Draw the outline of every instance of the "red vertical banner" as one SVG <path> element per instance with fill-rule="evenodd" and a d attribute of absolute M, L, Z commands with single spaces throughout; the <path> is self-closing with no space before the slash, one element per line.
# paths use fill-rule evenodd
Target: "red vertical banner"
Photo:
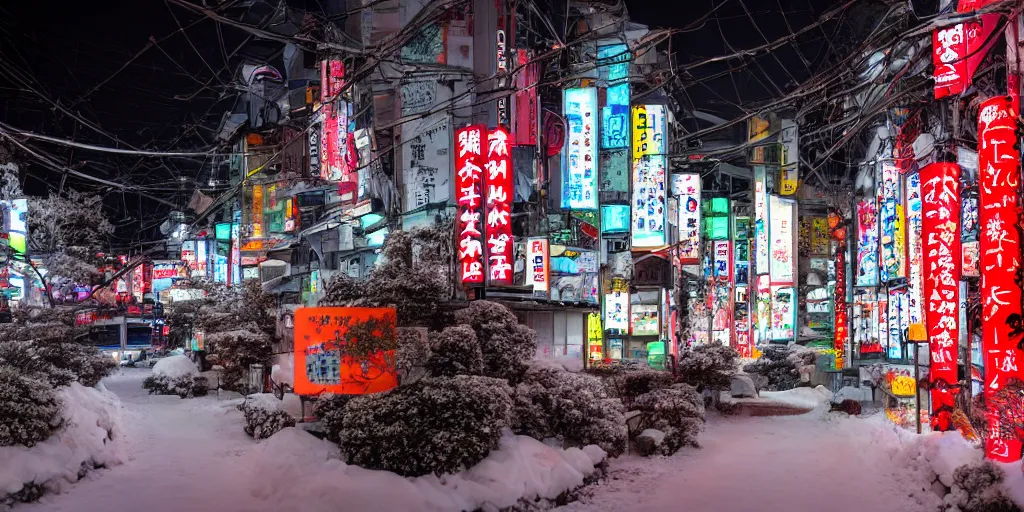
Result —
<path fill-rule="evenodd" d="M 832 245 L 835 257 L 834 328 L 835 369 L 845 368 L 846 347 L 849 340 L 849 322 L 846 298 L 847 280 L 846 261 L 846 229 L 842 224 L 842 220 L 838 213 L 833 212 L 828 214 L 828 224 L 833 241 Z"/>
<path fill-rule="evenodd" d="M 487 179 L 486 188 L 486 223 L 489 282 L 493 284 L 511 285 L 513 281 L 513 241 L 511 219 L 511 210 L 514 191 L 508 129 L 499 127 L 488 131 L 486 161 L 485 166 Z"/>
<path fill-rule="evenodd" d="M 456 194 L 459 213 L 457 221 L 458 240 L 462 282 L 466 284 L 480 284 L 484 281 L 483 260 L 483 222 L 481 209 L 483 188 L 483 163 L 482 144 L 484 140 L 485 129 L 481 124 L 456 130 L 456 150 L 455 154 L 456 182 Z"/>
<path fill-rule="evenodd" d="M 960 167 L 953 163 L 933 163 L 920 170 L 922 198 L 922 249 L 924 302 L 930 353 L 930 394 L 932 429 L 943 431 L 953 429 L 951 417 L 955 406 L 955 398 L 958 380 L 959 298 L 959 285 L 961 270 L 960 212 Z"/>
<path fill-rule="evenodd" d="M 1018 229 L 1019 214 L 1020 156 L 1015 146 L 1017 141 L 1015 101 L 1007 95 L 983 101 L 979 113 L 979 218 L 981 230 L 980 251 L 982 319 L 982 345 L 985 373 L 985 395 L 989 413 L 989 427 L 985 447 L 987 457 L 1004 463 L 1020 460 L 1022 446 L 1013 426 L 1003 423 L 1000 412 L 1000 391 L 1011 379 L 1020 379 L 1018 342 L 1021 338 L 1021 289 L 1017 279 L 1020 262 L 1020 237 Z"/>

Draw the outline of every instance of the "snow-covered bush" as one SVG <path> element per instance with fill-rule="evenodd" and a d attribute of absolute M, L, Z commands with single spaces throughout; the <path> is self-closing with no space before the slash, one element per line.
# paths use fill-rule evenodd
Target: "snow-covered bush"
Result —
<path fill-rule="evenodd" d="M 104 377 L 110 374 L 116 367 L 116 363 L 110 358 L 103 355 L 96 348 L 78 343 L 73 340 L 74 330 L 61 323 L 47 322 L 27 324 L 7 324 L 0 331 L 0 364 L 17 368 L 26 375 L 33 374 L 47 381 L 54 386 L 65 386 L 76 380 L 88 387 L 94 386 Z"/>
<path fill-rule="evenodd" d="M 432 375 L 437 376 L 472 375 L 480 375 L 483 371 L 483 356 L 475 333 L 472 328 L 466 325 L 449 326 L 440 332 L 430 332 L 429 339 L 431 354 L 427 362 L 427 368 Z"/>
<path fill-rule="evenodd" d="M 628 372 L 623 373 L 619 376 L 612 377 L 613 382 L 621 382 L 621 397 L 628 407 L 636 398 L 653 390 L 668 387 L 673 384 L 673 378 L 672 374 L 664 371 L 652 370 L 647 370 Z"/>
<path fill-rule="evenodd" d="M 47 438 L 61 426 L 60 413 L 61 403 L 50 384 L 24 375 L 17 369 L 0 364 L 0 447 L 5 446 L 20 445 L 31 447 Z"/>
<path fill-rule="evenodd" d="M 314 415 L 320 423 L 327 439 L 336 443 L 340 443 L 340 433 L 343 427 L 344 412 L 346 404 L 353 398 L 353 395 L 333 395 L 328 397 L 322 397 L 317 401 L 313 411 Z"/>
<path fill-rule="evenodd" d="M 268 438 L 282 429 L 295 426 L 296 422 L 295 418 L 281 406 L 280 401 L 271 394 L 260 394 L 251 396 L 237 407 L 243 412 L 245 424 L 243 428 L 245 432 L 256 440 L 260 440 Z"/>
<path fill-rule="evenodd" d="M 456 312 L 455 316 L 457 323 L 470 325 L 476 333 L 484 361 L 484 375 L 509 380 L 513 385 L 519 381 L 536 352 L 536 333 L 527 326 L 519 324 L 513 312 L 505 306 L 491 301 L 474 301 L 468 307 Z"/>
<path fill-rule="evenodd" d="M 396 366 L 402 384 L 408 384 L 427 374 L 426 366 L 431 355 L 430 342 L 426 328 L 405 327 L 397 329 Z"/>
<path fill-rule="evenodd" d="M 240 390 L 246 386 L 250 365 L 259 364 L 271 369 L 273 345 L 276 333 L 276 299 L 263 291 L 258 280 L 244 281 L 241 291 L 229 289 L 221 285 L 208 285 L 207 305 L 200 310 L 197 325 L 206 335 L 207 352 L 224 368 L 221 378 L 227 389 Z"/>
<path fill-rule="evenodd" d="M 571 446 L 597 445 L 614 457 L 620 454 L 626 449 L 627 435 L 623 404 L 617 399 L 609 397 L 600 379 L 589 375 L 535 365 L 529 369 L 515 389 L 514 398 L 513 431 L 539 439 L 558 437 Z"/>
<path fill-rule="evenodd" d="M 149 394 L 162 395 L 176 395 L 184 399 L 205 396 L 208 394 L 208 390 L 209 384 L 207 378 L 199 375 L 191 376 L 181 376 L 176 378 L 165 375 L 158 375 L 154 374 L 146 377 L 143 381 L 142 385 L 144 389 L 148 390 Z"/>
<path fill-rule="evenodd" d="M 717 343 L 700 345 L 681 352 L 677 365 L 678 381 L 692 385 L 700 392 L 707 390 L 721 390 L 730 388 L 732 377 L 736 373 L 738 355 L 737 351 L 730 347 Z"/>
<path fill-rule="evenodd" d="M 953 474 L 953 485 L 950 492 L 944 499 L 942 512 L 1021 512 L 1019 508 L 1003 492 L 1003 481 L 1005 476 L 1002 470 L 990 461 L 986 460 L 977 463 L 965 464 L 957 468 Z"/>
<path fill-rule="evenodd" d="M 696 440 L 703 428 L 705 411 L 701 395 L 689 384 L 676 384 L 667 388 L 656 389 L 637 398 L 634 403 L 633 408 L 641 413 L 639 430 L 656 429 L 664 433 L 665 437 L 661 445 L 661 452 L 666 455 L 674 453 L 684 446 L 700 447 Z"/>
<path fill-rule="evenodd" d="M 760 389 L 765 389 L 771 391 L 780 391 L 792 389 L 800 383 L 799 362 L 789 357 L 790 352 L 787 346 L 779 345 L 770 345 L 762 351 L 761 358 L 744 366 L 743 371 L 751 375 Z"/>
<path fill-rule="evenodd" d="M 502 429 L 509 426 L 511 410 L 510 389 L 505 381 L 483 377 L 458 375 L 454 377 L 433 377 L 383 393 L 354 397 L 344 408 L 342 429 L 339 435 L 341 448 L 351 463 L 370 469 L 380 469 L 408 476 L 454 473 L 465 467 L 470 467 L 484 459 L 490 451 L 498 447 Z"/>

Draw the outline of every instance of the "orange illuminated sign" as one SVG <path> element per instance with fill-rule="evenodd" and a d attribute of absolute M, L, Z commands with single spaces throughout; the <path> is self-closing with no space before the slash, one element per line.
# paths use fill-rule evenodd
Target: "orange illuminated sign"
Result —
<path fill-rule="evenodd" d="M 294 393 L 301 395 L 316 395 L 326 392 L 338 394 L 359 395 L 386 391 L 397 387 L 398 383 L 394 350 L 376 352 L 365 358 L 358 358 L 351 355 L 351 351 L 345 350 L 349 343 L 357 343 L 349 333 L 354 328 L 359 328 L 360 336 L 371 336 L 376 340 L 396 337 L 396 313 L 394 308 L 328 307 L 297 308 L 294 317 Z M 369 326 L 370 330 L 362 329 Z"/>

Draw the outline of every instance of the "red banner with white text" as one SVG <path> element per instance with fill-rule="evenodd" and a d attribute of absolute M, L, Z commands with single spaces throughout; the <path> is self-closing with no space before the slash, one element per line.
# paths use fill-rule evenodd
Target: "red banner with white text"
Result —
<path fill-rule="evenodd" d="M 930 397 L 932 426 L 935 431 L 953 430 L 952 419 L 958 380 L 959 298 L 959 285 L 961 270 L 960 211 L 960 167 L 954 163 L 933 163 L 920 170 L 922 202 L 922 248 L 926 321 L 930 355 Z"/>
<path fill-rule="evenodd" d="M 974 20 L 956 24 L 952 26 L 940 28 L 933 31 L 933 73 L 935 98 L 939 99 L 948 96 L 962 94 L 972 83 L 974 74 L 991 47 L 998 38 L 992 36 L 999 22 L 999 14 L 984 14 Z"/>
<path fill-rule="evenodd" d="M 1022 446 L 1015 423 L 1006 420 L 1007 407 L 1020 401 L 1005 396 L 1009 389 L 1003 391 L 1011 382 L 1021 378 L 1018 343 L 1021 339 L 1021 289 L 1017 277 L 1020 264 L 1020 235 L 1017 227 L 1020 213 L 1019 191 L 1020 179 L 1020 155 L 1015 146 L 1018 140 L 1015 102 L 1008 96 L 998 96 L 982 102 L 979 112 L 979 217 L 981 229 L 980 249 L 982 320 L 982 346 L 985 372 L 984 385 L 989 421 L 989 431 L 986 435 L 985 451 L 988 458 L 1003 462 L 1020 460 Z"/>
<path fill-rule="evenodd" d="M 459 215 L 457 221 L 459 248 L 459 261 L 461 265 L 461 279 L 464 284 L 481 284 L 484 280 L 482 239 L 483 240 L 481 211 L 483 187 L 483 161 L 482 146 L 485 130 L 481 124 L 456 130 L 456 150 L 455 154 L 456 182 L 456 193 Z"/>
<path fill-rule="evenodd" d="M 485 167 L 487 179 L 486 216 L 487 248 L 489 275 L 489 282 L 493 284 L 511 285 L 513 281 L 513 241 L 511 219 L 511 210 L 514 191 L 510 148 L 509 133 L 505 128 L 499 127 L 489 130 L 487 137 L 487 150 Z"/>

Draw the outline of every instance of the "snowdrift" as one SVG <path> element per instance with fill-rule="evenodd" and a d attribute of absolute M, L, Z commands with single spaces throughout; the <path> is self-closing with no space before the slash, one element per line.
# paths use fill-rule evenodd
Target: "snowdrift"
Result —
<path fill-rule="evenodd" d="M 153 374 L 166 376 L 172 379 L 177 379 L 181 377 L 199 374 L 198 368 L 186 355 L 175 355 L 160 359 L 153 367 Z"/>
<path fill-rule="evenodd" d="M 550 447 L 533 438 L 505 433 L 499 448 L 474 467 L 454 475 L 407 478 L 390 472 L 370 470 L 343 463 L 336 445 L 294 428 L 286 428 L 262 443 L 253 454 L 253 495 L 266 501 L 274 510 L 336 511 L 340 506 L 349 512 L 392 510 L 434 512 L 483 509 L 496 510 L 513 506 L 521 499 L 554 499 L 564 492 L 583 485 L 585 477 L 595 473 L 595 466 L 604 460 L 606 453 L 598 447 L 561 449 Z"/>
<path fill-rule="evenodd" d="M 31 448 L 20 446 L 0 446 L 0 504 L 6 495 L 18 493 L 27 482 L 42 486 L 51 491 L 60 492 L 64 484 L 77 482 L 89 469 L 120 464 L 123 458 L 123 444 L 120 411 L 120 399 L 101 385 L 96 388 L 88 388 L 74 381 L 70 386 L 60 388 L 58 392 L 62 405 L 63 428 L 54 435 Z"/>

